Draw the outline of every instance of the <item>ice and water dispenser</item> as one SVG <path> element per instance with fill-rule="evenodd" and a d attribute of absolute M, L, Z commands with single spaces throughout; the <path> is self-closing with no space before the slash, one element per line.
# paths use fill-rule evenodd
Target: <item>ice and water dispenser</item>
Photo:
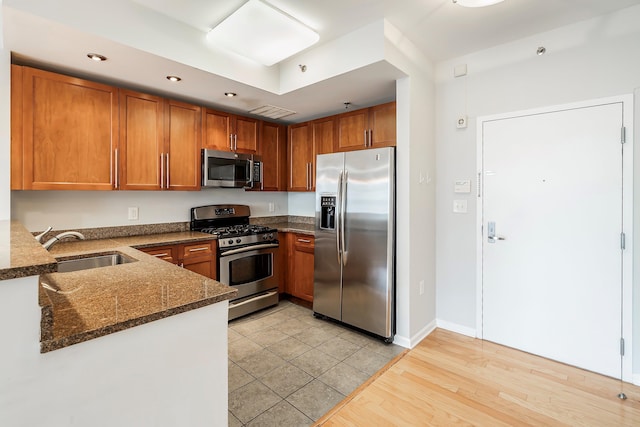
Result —
<path fill-rule="evenodd" d="M 321 209 L 320 228 L 327 230 L 335 230 L 336 199 L 336 196 L 321 196 Z"/>

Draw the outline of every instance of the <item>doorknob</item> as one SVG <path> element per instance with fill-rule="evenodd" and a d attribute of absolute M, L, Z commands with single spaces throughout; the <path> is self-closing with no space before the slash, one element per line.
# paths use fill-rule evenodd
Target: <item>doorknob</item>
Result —
<path fill-rule="evenodd" d="M 496 236 L 495 231 L 495 222 L 491 221 L 492 222 L 488 222 L 488 227 L 487 233 L 488 243 L 494 243 L 498 240 L 506 240 L 506 238 L 501 236 Z"/>

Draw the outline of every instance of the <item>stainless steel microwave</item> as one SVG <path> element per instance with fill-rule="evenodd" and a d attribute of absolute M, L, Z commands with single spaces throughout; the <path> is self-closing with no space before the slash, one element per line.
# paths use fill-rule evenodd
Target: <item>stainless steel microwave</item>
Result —
<path fill-rule="evenodd" d="M 262 163 L 260 158 L 254 155 L 205 149 L 202 149 L 201 157 L 202 159 L 202 188 L 239 188 L 256 189 L 261 187 L 262 177 Z"/>

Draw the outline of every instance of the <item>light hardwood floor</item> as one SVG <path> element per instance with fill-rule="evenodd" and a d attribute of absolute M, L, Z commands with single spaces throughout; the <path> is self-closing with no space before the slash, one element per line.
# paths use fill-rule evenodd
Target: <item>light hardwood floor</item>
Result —
<path fill-rule="evenodd" d="M 402 354 L 392 361 L 376 376 L 359 388 L 317 422 L 315 426 L 450 426 L 454 425 L 495 426 L 640 426 L 640 388 L 620 381 L 489 342 L 471 338 L 437 328 L 415 348 Z M 616 396 L 622 389 L 629 399 L 622 401 Z"/>

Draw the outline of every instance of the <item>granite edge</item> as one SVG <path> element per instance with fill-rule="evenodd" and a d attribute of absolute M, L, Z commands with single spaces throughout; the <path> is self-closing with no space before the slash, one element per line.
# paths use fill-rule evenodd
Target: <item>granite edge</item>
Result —
<path fill-rule="evenodd" d="M 205 299 L 147 315 L 117 323 L 104 327 L 61 338 L 57 339 L 50 338 L 46 340 L 42 336 L 40 344 L 40 353 L 44 353 L 56 350 L 104 336 L 175 315 L 210 305 L 230 299 L 237 295 L 237 289 L 232 290 Z M 46 313 L 43 308 L 43 315 Z M 51 314 L 51 324 L 53 319 Z M 45 322 L 44 317 L 41 322 Z"/>

